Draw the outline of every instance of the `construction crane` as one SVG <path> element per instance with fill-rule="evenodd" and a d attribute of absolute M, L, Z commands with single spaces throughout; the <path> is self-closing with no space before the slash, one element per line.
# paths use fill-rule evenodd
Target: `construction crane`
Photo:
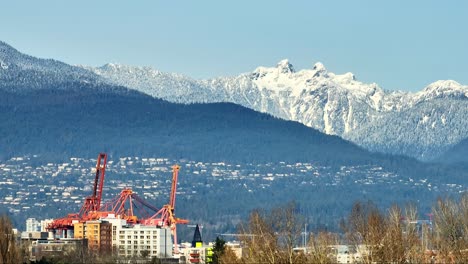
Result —
<path fill-rule="evenodd" d="M 103 153 L 99 153 L 97 160 L 95 180 L 94 181 L 93 192 L 91 196 L 86 197 L 83 205 L 78 213 L 69 214 L 65 217 L 57 219 L 55 219 L 52 223 L 48 225 L 47 229 L 52 230 L 66 231 L 73 229 L 73 224 L 80 221 L 87 220 L 96 219 L 101 216 L 100 209 L 104 182 L 105 172 L 107 161 L 107 154 Z M 67 232 L 64 232 L 63 236 L 66 237 L 68 236 Z"/>
<path fill-rule="evenodd" d="M 169 201 L 169 203 L 165 205 L 154 215 L 147 219 L 144 219 L 140 222 L 145 225 L 154 225 L 160 227 L 170 227 L 172 234 L 174 238 L 174 253 L 178 255 L 179 251 L 177 240 L 177 224 L 186 224 L 190 221 L 175 217 L 175 208 L 176 194 L 178 179 L 178 173 L 181 168 L 177 165 L 172 166 L 173 172 L 171 191 Z"/>

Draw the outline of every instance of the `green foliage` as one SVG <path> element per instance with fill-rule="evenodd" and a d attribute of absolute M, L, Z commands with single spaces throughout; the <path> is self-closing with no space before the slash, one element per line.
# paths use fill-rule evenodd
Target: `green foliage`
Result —
<path fill-rule="evenodd" d="M 220 259 L 223 255 L 225 251 L 225 247 L 226 242 L 222 238 L 216 237 L 216 239 L 213 248 L 213 252 L 212 263 L 215 264 L 220 264 Z"/>

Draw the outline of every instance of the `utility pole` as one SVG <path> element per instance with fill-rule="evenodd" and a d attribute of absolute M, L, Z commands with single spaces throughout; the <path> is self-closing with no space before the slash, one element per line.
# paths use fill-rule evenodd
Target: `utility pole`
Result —
<path fill-rule="evenodd" d="M 306 253 L 307 249 L 307 233 L 308 235 L 307 230 L 307 223 L 305 223 L 304 226 L 304 232 L 302 232 L 303 236 L 303 246 L 306 254 L 307 252 Z"/>

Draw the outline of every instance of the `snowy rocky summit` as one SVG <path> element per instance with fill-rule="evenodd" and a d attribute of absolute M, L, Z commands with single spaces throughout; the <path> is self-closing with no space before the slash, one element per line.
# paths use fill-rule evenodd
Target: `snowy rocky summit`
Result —
<path fill-rule="evenodd" d="M 414 93 L 384 90 L 374 83 L 368 84 L 358 81 L 353 73 L 337 74 L 328 71 L 322 63 L 316 63 L 312 68 L 297 71 L 288 60 L 282 60 L 274 67 L 259 67 L 252 72 L 232 77 L 223 77 L 205 80 L 197 80 L 178 74 L 164 73 L 148 67 L 135 67 L 116 64 L 108 64 L 98 68 L 87 68 L 111 83 L 129 87 L 155 97 L 178 103 L 211 102 L 231 102 L 285 119 L 297 121 L 326 133 L 343 137 L 371 150 L 389 153 L 404 154 L 425 160 L 435 158 L 448 148 L 468 136 L 468 87 L 451 80 L 434 82 L 421 91 Z"/>

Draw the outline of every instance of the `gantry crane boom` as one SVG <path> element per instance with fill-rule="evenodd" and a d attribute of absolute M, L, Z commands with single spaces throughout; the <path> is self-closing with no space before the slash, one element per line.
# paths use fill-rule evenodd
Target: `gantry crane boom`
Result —
<path fill-rule="evenodd" d="M 101 152 L 98 156 L 96 166 L 96 173 L 93 188 L 93 195 L 86 197 L 85 202 L 82 207 L 79 214 L 81 218 L 92 212 L 99 211 L 101 205 L 103 186 L 104 184 L 105 172 L 107 161 L 107 154 Z"/>
<path fill-rule="evenodd" d="M 62 218 L 55 219 L 47 228 L 50 230 L 69 230 L 73 228 L 73 222 L 77 221 L 81 221 L 85 219 L 95 218 L 99 216 L 99 212 L 101 204 L 103 187 L 104 183 L 105 172 L 107 160 L 107 154 L 103 153 L 99 153 L 97 160 L 96 169 L 96 173 L 93 188 L 93 192 L 91 196 L 86 197 L 83 205 L 81 208 L 79 213 L 75 213 L 69 214 Z"/>
<path fill-rule="evenodd" d="M 94 195 L 95 195 L 97 199 L 96 203 L 96 207 L 94 208 L 96 211 L 100 209 L 100 204 L 101 206 L 103 187 L 104 183 L 105 173 L 107 161 L 107 154 L 103 153 L 100 153 L 98 157 L 96 168 L 95 184 L 94 189 Z M 96 185 L 99 179 L 99 186 L 96 186 Z"/>
<path fill-rule="evenodd" d="M 177 188 L 178 178 L 178 173 L 180 169 L 180 166 L 176 165 L 174 165 L 173 168 L 173 174 L 171 190 L 169 205 L 170 205 L 173 211 L 174 211 L 175 207 L 176 192 Z"/>
<path fill-rule="evenodd" d="M 169 201 L 169 203 L 165 205 L 154 215 L 147 219 L 142 219 L 141 223 L 145 225 L 155 225 L 161 227 L 170 227 L 174 238 L 174 253 L 178 254 L 179 250 L 177 240 L 177 224 L 186 224 L 190 221 L 183 219 L 177 218 L 174 213 L 175 209 L 175 204 L 177 187 L 178 179 L 178 174 L 180 167 L 177 165 L 172 166 L 173 172 L 171 191 Z"/>

